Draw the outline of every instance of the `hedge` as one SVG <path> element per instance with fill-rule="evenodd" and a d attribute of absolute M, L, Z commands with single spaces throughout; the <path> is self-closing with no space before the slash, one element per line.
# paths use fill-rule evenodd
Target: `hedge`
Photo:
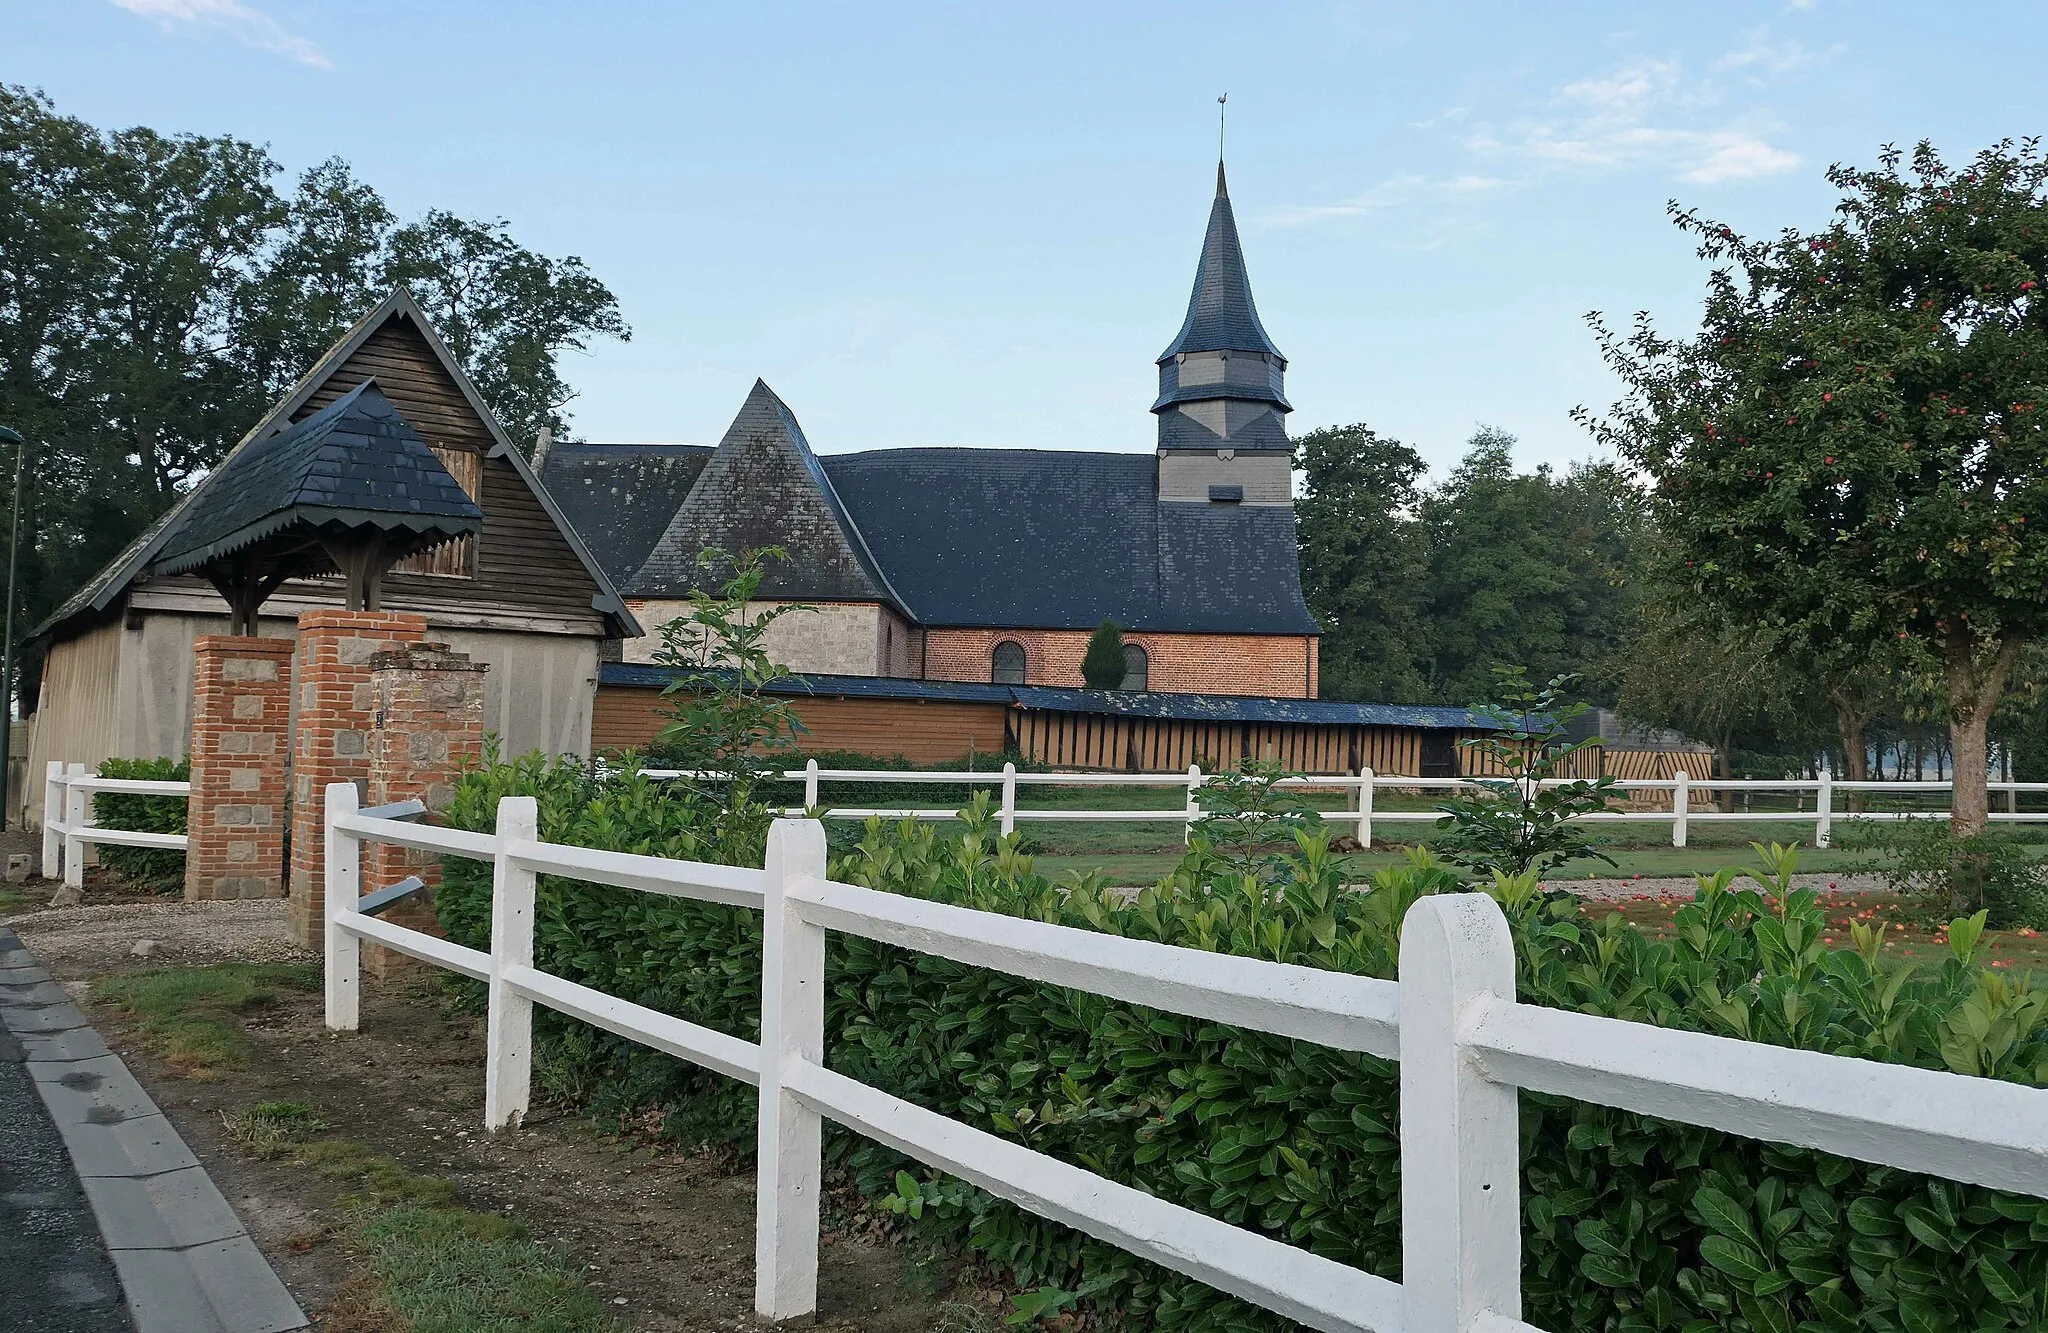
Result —
<path fill-rule="evenodd" d="M 188 832 L 188 798 L 177 796 L 157 796 L 129 793 L 99 792 L 93 798 L 94 819 L 100 825 L 114 829 L 183 834 Z M 99 862 L 136 886 L 160 893 L 181 891 L 184 880 L 186 853 L 173 849 L 124 847 L 111 844 L 96 844 Z M 160 781 L 190 781 L 190 758 L 151 758 L 109 758 L 98 764 L 97 777 Z"/>
<path fill-rule="evenodd" d="M 828 956 L 827 1061 L 843 1073 L 1108 1176 L 1386 1277 L 1400 1276 L 1397 1069 L 1387 1061 L 1164 1014 L 833 933 Z M 1955 1330 L 2037 1326 L 2048 1317 L 2048 1203 L 1539 1095 L 1522 1095 L 1525 1318 L 1555 1330 Z M 1730 872 L 1705 881 L 1666 941 L 1612 918 L 1589 924 L 1569 897 L 1537 895 L 1530 879 L 1495 884 L 1514 931 L 1522 999 L 1652 1024 L 2048 1085 L 2047 998 L 1972 962 L 1977 930 L 1955 923 L 1951 958 L 1915 972 L 1889 967 L 1873 932 L 1856 952 L 1831 950 L 1812 894 L 1737 892 Z M 1349 892 L 1318 828 L 1302 829 L 1292 852 L 1255 862 L 1198 839 L 1169 879 L 1126 902 L 1092 878 L 1055 886 L 991 828 L 985 805 L 969 808 L 965 832 L 876 824 L 832 868 L 835 877 L 884 890 L 1176 945 L 1385 977 L 1394 975 L 1400 917 L 1417 896 L 1462 885 L 1423 852 Z M 536 923 L 539 966 L 588 985 L 748 1039 L 758 1037 L 760 917 L 753 912 L 543 877 Z M 827 1144 L 867 1195 L 909 1213 L 936 1239 L 971 1247 L 1031 1286 L 1082 1299 L 1144 1327 L 1197 1330 L 1277 1329 L 1287 1322 L 915 1166 L 880 1146 L 839 1132 Z M 763 813 L 698 807 L 629 774 L 600 781 L 530 758 L 469 774 L 449 815 L 459 827 L 490 829 L 500 794 L 538 795 L 543 838 L 619 850 L 759 865 Z M 602 1109 L 665 1106 L 676 1134 L 751 1144 L 754 1093 L 748 1088 L 552 1015 L 543 1030 L 547 1086 Z M 451 859 L 438 907 L 452 939 L 486 947 L 489 868 Z"/>

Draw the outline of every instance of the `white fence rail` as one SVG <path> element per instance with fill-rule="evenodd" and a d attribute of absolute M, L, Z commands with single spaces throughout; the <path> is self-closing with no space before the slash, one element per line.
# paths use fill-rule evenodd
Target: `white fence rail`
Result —
<path fill-rule="evenodd" d="M 1013 762 L 990 772 L 941 772 L 821 769 L 813 760 L 804 768 L 785 771 L 783 779 L 805 784 L 804 803 L 783 812 L 794 817 L 815 811 L 821 818 L 859 820 L 870 818 L 940 820 L 954 818 L 959 807 L 878 808 L 828 805 L 822 798 L 823 783 L 956 784 L 997 793 L 1000 832 L 1011 833 L 1019 821 L 1174 823 L 1186 830 L 1202 816 L 1197 793 L 1215 777 L 1194 764 L 1184 773 L 1019 772 Z M 1708 822 L 1768 822 L 1812 825 L 1815 846 L 1828 847 L 1837 818 L 1886 821 L 1910 818 L 1947 819 L 1948 811 L 1854 811 L 1839 803 L 1852 793 L 1902 795 L 1949 792 L 1947 781 L 1837 781 L 1825 772 L 1816 780 L 1696 779 L 1681 771 L 1670 780 L 1620 780 L 1615 791 L 1669 793 L 1671 809 L 1613 810 L 1578 817 L 1583 821 L 1669 824 L 1672 847 L 1686 847 L 1690 825 Z M 1375 823 L 1432 823 L 1441 817 L 1439 810 L 1376 809 L 1376 795 L 1387 792 L 1469 794 L 1481 788 L 1470 778 L 1422 778 L 1380 774 L 1367 767 L 1357 774 L 1283 778 L 1283 788 L 1347 792 L 1347 809 L 1331 821 L 1351 825 L 1361 846 L 1371 845 Z M 1183 807 L 1125 810 L 1019 807 L 1019 789 L 1027 787 L 1184 788 L 1188 796 Z M 1989 813 L 1993 822 L 2048 822 L 2048 810 L 2020 811 L 2020 793 L 2048 794 L 2048 783 L 1991 782 L 1989 792 L 2006 797 L 2006 809 Z M 1700 796 L 1712 793 L 1764 793 L 1793 796 L 1793 809 L 1724 811 L 1696 804 Z M 641 775 L 658 779 L 718 779 L 722 774 L 673 769 L 642 768 Z M 1561 786 L 1572 780 L 1559 778 L 1543 785 Z"/>
<path fill-rule="evenodd" d="M 806 1316 L 816 1308 L 821 1118 L 829 1118 L 1024 1207 L 1317 1329 L 1418 1333 L 1530 1330 L 1521 1320 L 1517 1090 L 1521 1087 L 1987 1186 L 2048 1198 L 2048 1090 L 1525 1006 L 1515 1000 L 1512 943 L 1499 907 L 1482 894 L 1425 898 L 1408 913 L 1400 948 L 1401 984 L 1134 940 L 891 895 L 827 879 L 823 827 L 814 820 L 777 820 L 761 871 L 541 843 L 533 798 L 504 798 L 493 836 L 408 823 L 417 806 L 363 812 L 351 783 L 326 788 L 326 1026 L 342 1031 L 359 1026 L 360 942 L 373 941 L 488 983 L 485 1125 L 495 1130 L 519 1123 L 530 1101 L 532 1005 L 538 1003 L 759 1088 L 756 1309 L 772 1321 Z M 1399 1060 L 1402 1144 L 1403 1283 L 1395 1283 L 1196 1212 L 934 1113 L 824 1067 L 824 932 L 829 929 L 1154 1008 Z M 762 1042 L 750 1043 L 547 974 L 534 965 L 535 876 L 544 873 L 764 911 Z M 362 911 L 360 842 L 379 841 L 493 862 L 491 949 L 485 953 L 385 922 Z"/>
<path fill-rule="evenodd" d="M 41 875 L 54 880 L 61 873 L 67 886 L 82 887 L 86 843 L 184 850 L 188 847 L 188 835 L 105 828 L 94 821 L 93 796 L 101 792 L 190 797 L 190 782 L 103 778 L 91 775 L 84 764 L 50 761 L 46 769 L 42 832 Z"/>

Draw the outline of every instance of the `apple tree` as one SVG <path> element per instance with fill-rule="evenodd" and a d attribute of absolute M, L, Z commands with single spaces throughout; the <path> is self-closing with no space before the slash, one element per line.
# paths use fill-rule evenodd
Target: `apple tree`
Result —
<path fill-rule="evenodd" d="M 1673 217 L 1714 267 L 1698 332 L 1666 337 L 1643 314 L 1623 333 L 1590 316 L 1606 359 L 1627 388 L 1605 419 L 1578 413 L 1603 440 L 1647 473 L 1671 575 L 1733 619 L 1767 629 L 1794 650 L 1824 661 L 1883 660 L 1902 648 L 1923 650 L 1942 670 L 1955 771 L 1953 827 L 1959 837 L 1981 832 L 1987 820 L 1987 725 L 2022 649 L 2048 631 L 2048 250 L 2048 161 L 2034 139 L 1998 144 L 1951 168 L 1924 142 L 1909 156 L 1888 148 L 1871 171 L 1836 165 L 1827 176 L 1841 197 L 1826 228 L 1756 239 L 1673 204 Z"/>

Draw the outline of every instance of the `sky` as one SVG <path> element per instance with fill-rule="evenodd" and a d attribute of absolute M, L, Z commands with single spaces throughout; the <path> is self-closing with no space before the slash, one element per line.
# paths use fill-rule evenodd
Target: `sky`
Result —
<path fill-rule="evenodd" d="M 63 111 L 103 125 L 242 136 L 265 144 L 290 173 L 338 154 L 406 217 L 435 207 L 510 222 L 516 239 L 547 254 L 580 256 L 617 296 L 633 335 L 568 357 L 573 433 L 588 440 L 716 443 L 757 375 L 783 396 L 820 452 L 927 444 L 1149 451 L 1157 358 L 1183 317 L 1213 187 L 1218 95 L 1227 93 L 1230 188 L 1263 321 L 1289 361 L 1290 431 L 1358 421 L 1415 446 L 1441 476 L 1480 422 L 1513 432 L 1525 467 L 1597 456 L 1572 407 L 1604 408 L 1618 393 L 1583 319 L 1595 309 L 1620 322 L 1645 309 L 1673 332 L 1696 326 L 1705 269 L 1665 213 L 1671 199 L 1747 231 L 1822 225 L 1835 198 L 1822 173 L 1831 162 L 1872 164 L 1882 145 L 1929 138 L 1952 157 L 2045 128 L 2027 54 L 2048 40 L 2048 5 L 1831 0 L 1657 4 L 1040 3 L 1036 5 L 525 3 L 520 0 L 38 0 L 0 7 L 0 80 L 44 89 Z"/>

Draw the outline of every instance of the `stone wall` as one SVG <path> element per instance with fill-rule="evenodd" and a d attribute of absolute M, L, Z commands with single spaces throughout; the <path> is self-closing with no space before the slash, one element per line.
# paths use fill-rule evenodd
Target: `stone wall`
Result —
<path fill-rule="evenodd" d="M 919 630 L 879 603 L 813 603 L 811 610 L 794 612 L 775 621 L 764 637 L 764 646 L 775 661 L 799 673 L 875 676 L 915 676 L 920 653 Z M 650 663 L 662 646 L 659 626 L 692 613 L 687 600 L 642 599 L 628 601 L 629 607 L 648 633 L 624 643 L 623 661 Z M 748 604 L 750 614 L 784 604 L 765 600 Z"/>
<path fill-rule="evenodd" d="M 370 723 L 367 805 L 381 806 L 417 798 L 427 806 L 429 823 L 449 805 L 460 769 L 480 763 L 483 751 L 485 666 L 441 643 L 400 644 L 374 654 L 369 661 Z M 362 862 L 363 892 L 374 892 L 414 875 L 432 887 L 440 882 L 437 854 L 377 842 L 366 845 Z M 430 892 L 410 897 L 384 915 L 396 923 L 439 934 Z M 381 948 L 373 953 L 373 965 L 382 971 L 390 962 Z"/>

